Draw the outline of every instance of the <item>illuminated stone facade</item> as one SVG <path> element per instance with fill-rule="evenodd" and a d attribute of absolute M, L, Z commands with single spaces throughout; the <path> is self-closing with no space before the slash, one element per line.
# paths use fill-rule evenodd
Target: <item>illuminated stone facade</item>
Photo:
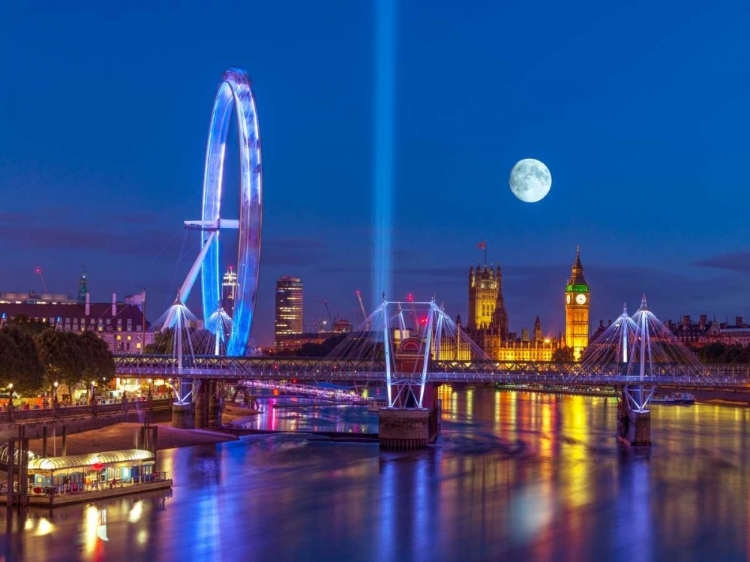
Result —
<path fill-rule="evenodd" d="M 476 269 L 472 266 L 469 271 L 469 314 L 465 333 L 494 360 L 505 361 L 551 361 L 554 352 L 559 346 L 559 339 L 544 337 L 540 319 L 537 315 L 533 332 L 525 328 L 520 336 L 509 331 L 509 323 L 502 290 L 502 272 L 499 266 L 495 268 L 478 265 Z"/>
<path fill-rule="evenodd" d="M 583 267 L 580 260 L 580 252 L 577 248 L 575 261 L 572 267 L 571 276 L 566 287 L 565 298 L 565 345 L 573 350 L 573 356 L 576 361 L 580 360 L 583 352 L 589 341 L 589 328 L 590 290 L 584 276 Z"/>

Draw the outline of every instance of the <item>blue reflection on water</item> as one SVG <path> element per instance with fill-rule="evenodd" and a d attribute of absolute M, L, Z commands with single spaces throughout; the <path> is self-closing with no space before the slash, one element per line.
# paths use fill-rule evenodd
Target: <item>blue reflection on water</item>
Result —
<path fill-rule="evenodd" d="M 750 444 L 745 436 L 750 410 L 699 405 L 683 410 L 653 408 L 653 450 L 621 450 L 614 442 L 614 407 L 602 399 L 514 394 L 481 390 L 473 392 L 470 409 L 465 395 L 445 414 L 440 444 L 419 452 L 380 452 L 376 444 L 341 443 L 295 434 L 258 435 L 215 446 L 203 446 L 161 452 L 160 466 L 176 475 L 172 498 L 155 494 L 32 514 L 24 521 L 13 520 L 17 530 L 3 537 L 6 559 L 19 553 L 28 560 L 164 560 L 187 559 L 234 560 L 496 560 L 745 560 L 748 554 L 748 503 L 750 480 L 746 466 Z M 323 416 L 346 424 L 351 416 L 368 416 L 362 409 Z M 100 538 L 105 523 L 107 542 Z"/>
<path fill-rule="evenodd" d="M 378 416 L 376 412 L 369 412 L 367 408 L 302 397 L 277 396 L 259 398 L 261 413 L 234 420 L 232 426 L 250 429 L 272 431 L 327 432 L 350 433 L 354 434 L 365 433 L 377 434 L 378 429 Z"/>

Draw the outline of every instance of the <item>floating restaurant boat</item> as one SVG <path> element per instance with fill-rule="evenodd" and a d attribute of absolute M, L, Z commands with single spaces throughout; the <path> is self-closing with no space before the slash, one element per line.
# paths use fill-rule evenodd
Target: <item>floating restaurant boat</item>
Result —
<path fill-rule="evenodd" d="M 688 393 L 672 393 L 665 396 L 654 396 L 650 401 L 655 404 L 676 405 L 691 405 L 695 403 L 695 395 Z"/>
<path fill-rule="evenodd" d="M 140 449 L 131 449 L 80 455 L 72 455 L 60 457 L 36 457 L 29 459 L 27 466 L 28 481 L 25 497 L 27 506 L 51 508 L 59 506 L 145 492 L 154 490 L 171 488 L 172 482 L 165 472 L 155 472 L 155 456 L 151 451 Z M 7 504 L 9 495 L 6 483 L 0 484 L 0 503 Z M 19 483 L 15 482 L 11 495 L 15 496 L 13 503 L 18 503 L 18 496 L 22 493 L 18 488 Z"/>

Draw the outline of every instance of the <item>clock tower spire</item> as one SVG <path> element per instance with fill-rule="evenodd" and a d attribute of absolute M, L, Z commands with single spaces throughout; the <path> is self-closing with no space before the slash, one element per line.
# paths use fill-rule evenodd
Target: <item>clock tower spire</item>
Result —
<path fill-rule="evenodd" d="M 571 271 L 571 276 L 567 284 L 565 294 L 565 345 L 573 350 L 574 360 L 580 361 L 583 351 L 587 347 L 589 338 L 589 322 L 590 290 L 584 276 L 584 272 L 580 257 L 580 247 L 576 249 L 576 258 Z"/>

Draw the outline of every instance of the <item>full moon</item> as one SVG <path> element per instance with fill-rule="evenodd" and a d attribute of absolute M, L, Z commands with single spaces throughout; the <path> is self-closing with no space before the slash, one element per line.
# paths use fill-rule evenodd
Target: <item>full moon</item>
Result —
<path fill-rule="evenodd" d="M 516 197 L 522 201 L 529 203 L 534 203 L 539 201 L 545 197 L 550 190 L 552 183 L 551 173 L 544 163 L 535 159 L 530 158 L 521 160 L 515 164 L 510 173 L 509 183 L 511 190 Z"/>

